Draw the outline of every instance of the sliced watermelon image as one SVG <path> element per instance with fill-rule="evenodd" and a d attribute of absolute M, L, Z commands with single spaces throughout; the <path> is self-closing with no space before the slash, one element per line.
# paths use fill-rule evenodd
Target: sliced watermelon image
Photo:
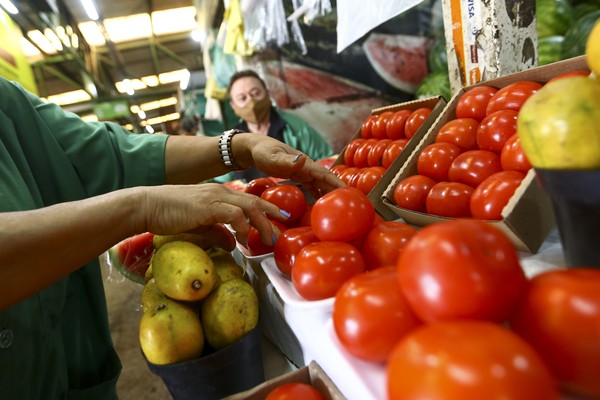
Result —
<path fill-rule="evenodd" d="M 146 233 L 138 234 L 123 240 L 109 250 L 110 263 L 123 275 L 127 278 L 142 285 L 145 283 L 144 279 L 146 271 L 149 267 L 151 258 L 154 252 L 152 243 L 154 234 L 146 231 Z"/>

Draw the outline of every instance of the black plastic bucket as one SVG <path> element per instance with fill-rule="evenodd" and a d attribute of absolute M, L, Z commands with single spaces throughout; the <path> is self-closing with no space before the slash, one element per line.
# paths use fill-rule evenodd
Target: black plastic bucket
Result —
<path fill-rule="evenodd" d="M 600 200 L 600 171 L 594 170 L 548 170 L 536 169 L 536 173 L 541 186 L 549 195 L 552 201 L 565 259 L 567 266 L 594 267 L 600 268 Z"/>
<path fill-rule="evenodd" d="M 261 330 L 259 325 L 238 341 L 222 349 L 214 351 L 199 358 L 179 363 L 164 365 L 158 365 L 147 362 L 150 370 L 155 374 L 160 376 L 175 400 L 208 400 L 219 399 L 252 388 L 265 381 L 262 357 L 261 344 Z"/>

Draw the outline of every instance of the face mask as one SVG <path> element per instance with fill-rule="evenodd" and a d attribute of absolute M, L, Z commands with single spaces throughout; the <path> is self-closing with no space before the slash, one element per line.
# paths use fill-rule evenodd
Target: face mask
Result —
<path fill-rule="evenodd" d="M 269 96 L 264 96 L 262 99 L 249 101 L 246 105 L 240 108 L 232 106 L 234 111 L 237 116 L 241 118 L 245 121 L 249 123 L 256 124 L 260 122 L 263 122 L 268 115 L 271 106 L 271 102 Z"/>

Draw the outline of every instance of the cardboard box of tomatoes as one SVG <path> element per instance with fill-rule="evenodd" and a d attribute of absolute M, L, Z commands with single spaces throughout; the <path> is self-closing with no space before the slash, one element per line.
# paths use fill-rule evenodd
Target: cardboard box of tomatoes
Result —
<path fill-rule="evenodd" d="M 364 124 L 371 118 L 375 118 L 385 113 L 394 113 L 401 110 L 406 110 L 412 113 L 413 112 L 420 109 L 430 109 L 431 111 L 425 118 L 412 137 L 409 138 L 398 156 L 390 164 L 383 167 L 381 161 L 373 165 L 357 166 L 352 161 L 347 162 L 346 158 L 349 150 L 355 140 L 362 138 L 362 124 L 357 130 L 346 147 L 341 152 L 331 168 L 344 164 L 350 167 L 359 167 L 362 171 L 373 166 L 386 169 L 382 173 L 376 184 L 368 192 L 367 196 L 374 206 L 376 210 L 384 219 L 389 220 L 397 219 L 397 216 L 386 206 L 382 203 L 382 194 L 400 167 L 404 163 L 446 105 L 446 101 L 443 97 L 439 96 L 390 105 L 372 110 L 371 115 L 362 123 Z"/>
<path fill-rule="evenodd" d="M 417 226 L 424 226 L 442 221 L 449 218 L 410 210 L 406 208 L 399 207 L 394 200 L 394 190 L 399 183 L 410 176 L 418 174 L 417 163 L 422 150 L 436 141 L 436 137 L 441 128 L 447 123 L 456 118 L 457 104 L 461 95 L 473 88 L 480 86 L 489 86 L 499 89 L 517 82 L 536 82 L 542 84 L 559 75 L 574 71 L 589 70 L 584 56 L 574 58 L 512 74 L 486 81 L 461 89 L 453 97 L 408 158 L 396 171 L 395 175 L 384 191 L 382 197 L 382 203 L 407 223 Z M 538 184 L 534 170 L 530 169 L 520 183 L 506 205 L 501 212 L 501 219 L 488 221 L 504 232 L 511 240 L 519 250 L 533 253 L 537 252 L 539 248 L 555 224 L 551 200 Z"/>
<path fill-rule="evenodd" d="M 288 373 L 267 381 L 249 390 L 224 398 L 224 400 L 260 400 L 265 399 L 268 394 L 277 387 L 287 383 L 297 382 L 309 384 L 315 387 L 323 395 L 326 400 L 344 400 L 345 398 L 326 373 L 322 369 L 317 362 L 311 361 L 308 365 Z"/>

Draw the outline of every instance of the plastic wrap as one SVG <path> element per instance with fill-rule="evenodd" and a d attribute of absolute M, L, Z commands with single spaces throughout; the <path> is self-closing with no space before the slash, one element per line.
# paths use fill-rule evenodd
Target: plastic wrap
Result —
<path fill-rule="evenodd" d="M 282 0 L 241 0 L 241 7 L 244 23 L 244 36 L 247 42 L 256 50 L 263 50 L 270 44 L 274 44 L 280 47 L 289 42 L 289 36 L 286 18 Z"/>
<path fill-rule="evenodd" d="M 142 233 L 125 239 L 113 246 L 107 251 L 100 256 L 100 262 L 108 268 L 107 279 L 111 280 L 122 281 L 129 280 L 142 285 L 145 283 L 144 276 L 150 264 L 150 260 L 154 252 L 152 242 L 154 235 L 151 233 Z"/>

